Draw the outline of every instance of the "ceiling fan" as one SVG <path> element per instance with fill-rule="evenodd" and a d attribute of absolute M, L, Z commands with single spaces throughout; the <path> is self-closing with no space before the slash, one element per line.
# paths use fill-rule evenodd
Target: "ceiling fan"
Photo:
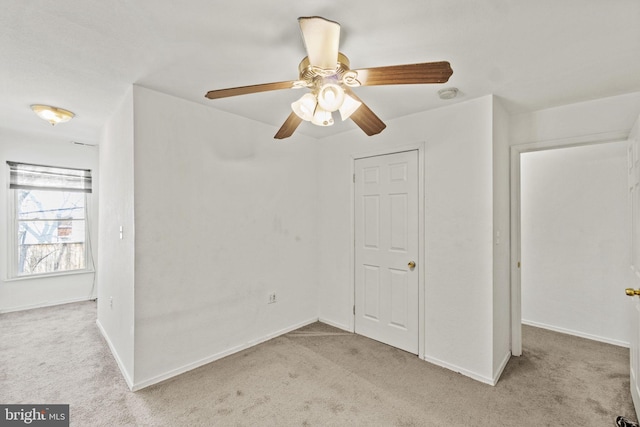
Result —
<path fill-rule="evenodd" d="M 215 99 L 274 90 L 307 88 L 311 90 L 291 104 L 292 112 L 274 137 L 278 139 L 287 138 L 293 134 L 303 120 L 319 126 L 329 126 L 334 124 L 332 112 L 338 111 L 343 121 L 350 118 L 369 136 L 380 133 L 386 126 L 381 120 L 354 92 L 352 88 L 361 86 L 442 83 L 446 83 L 453 72 L 448 61 L 388 66 L 351 70 L 349 60 L 343 53 L 339 52 L 340 24 L 323 18 L 315 17 L 302 17 L 298 19 L 303 39 L 308 56 L 303 59 L 299 66 L 299 80 L 261 84 L 209 91 L 205 96 L 210 99 Z"/>

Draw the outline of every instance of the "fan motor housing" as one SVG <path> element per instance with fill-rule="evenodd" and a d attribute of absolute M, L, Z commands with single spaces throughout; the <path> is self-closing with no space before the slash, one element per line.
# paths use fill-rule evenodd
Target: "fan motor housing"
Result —
<path fill-rule="evenodd" d="M 306 57 L 299 63 L 299 76 L 300 80 L 304 80 L 310 82 L 312 82 L 319 77 L 323 78 L 331 76 L 336 76 L 339 80 L 345 72 L 350 70 L 350 61 L 343 53 L 339 52 L 338 55 L 338 59 L 335 70 L 323 70 L 311 65 L 308 57 Z"/>

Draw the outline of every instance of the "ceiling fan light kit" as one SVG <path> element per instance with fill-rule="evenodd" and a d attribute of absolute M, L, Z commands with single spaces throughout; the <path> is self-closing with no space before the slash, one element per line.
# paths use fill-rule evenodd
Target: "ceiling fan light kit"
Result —
<path fill-rule="evenodd" d="M 291 104 L 293 112 L 303 120 L 318 126 L 330 126 L 334 124 L 332 113 L 339 110 L 343 121 L 348 119 L 362 103 L 347 95 L 342 85 L 347 80 L 353 85 L 354 79 L 344 79 L 349 70 L 349 60 L 343 53 L 337 52 L 338 62 L 331 68 L 323 68 L 311 65 L 311 61 L 309 55 L 303 59 L 299 66 L 299 80 L 296 85 L 302 88 L 308 88 L 312 91 L 305 94 L 298 100 Z M 318 30 L 319 26 L 313 25 L 314 31 Z M 335 34 L 330 30 L 329 39 Z"/>
<path fill-rule="evenodd" d="M 298 19 L 307 54 L 299 65 L 299 80 L 262 84 L 209 91 L 205 96 L 211 99 L 282 89 L 298 89 L 305 88 L 311 90 L 291 104 L 292 112 L 275 136 L 276 140 L 290 137 L 302 121 L 308 121 L 317 126 L 330 126 L 334 124 L 332 113 L 339 110 L 342 121 L 350 119 L 369 136 L 380 133 L 386 126 L 360 98 L 351 89 L 360 86 L 443 83 L 447 82 L 453 71 L 447 61 L 401 65 L 351 70 L 349 60 L 343 53 L 339 52 L 340 24 L 320 17 L 302 17 Z"/>

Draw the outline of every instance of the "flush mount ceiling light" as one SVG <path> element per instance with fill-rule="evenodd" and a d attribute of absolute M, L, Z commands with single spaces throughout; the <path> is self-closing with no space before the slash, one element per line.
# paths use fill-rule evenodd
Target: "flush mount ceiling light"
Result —
<path fill-rule="evenodd" d="M 66 122 L 72 119 L 76 115 L 72 112 L 61 108 L 51 106 L 38 104 L 33 104 L 35 105 L 31 105 L 31 109 L 41 118 L 49 122 L 53 126 L 57 125 L 55 124 Z"/>
<path fill-rule="evenodd" d="M 330 126 L 334 123 L 332 113 L 339 110 L 342 120 L 350 119 L 369 136 L 379 134 L 387 126 L 355 93 L 354 88 L 369 86 L 412 84 L 441 84 L 447 82 L 453 72 L 449 62 L 445 61 L 397 65 L 358 69 L 351 69 L 349 59 L 339 51 L 340 33 L 341 27 L 339 23 L 316 16 L 298 18 L 299 24 L 307 54 L 298 67 L 299 75 L 298 80 L 285 81 L 211 90 L 205 96 L 212 100 L 234 96 L 285 89 L 309 89 L 309 92 L 291 104 L 292 111 L 274 137 L 277 139 L 289 138 L 304 120 L 319 126 Z"/>

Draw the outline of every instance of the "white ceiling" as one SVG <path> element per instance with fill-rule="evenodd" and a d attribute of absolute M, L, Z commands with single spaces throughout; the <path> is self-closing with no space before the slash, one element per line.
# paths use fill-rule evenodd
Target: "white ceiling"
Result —
<path fill-rule="evenodd" d="M 209 0 L 63 0 L 3 0 L 0 18 L 0 128 L 21 129 L 58 135 L 78 142 L 97 143 L 101 129 L 133 83 L 236 114 L 274 126 L 274 134 L 290 112 L 289 104 L 301 96 L 301 91 L 287 90 L 213 100 L 203 98 L 207 90 L 297 79 L 297 65 L 305 55 L 297 20 L 299 16 L 321 16 L 341 23 L 341 49 L 350 59 L 353 68 L 448 60 L 455 72 L 447 84 L 373 87 L 357 88 L 358 95 L 384 120 L 491 94 L 501 97 L 510 112 L 516 113 L 625 93 L 640 91 L 640 0 L 423 0 L 393 1 L 365 0 L 335 1 L 283 0 L 278 1 L 250 0 L 221 1 Z M 54 128 L 31 113 L 30 103 L 50 104 L 75 111 L 77 118 Z M 337 122 L 332 128 L 320 128 L 304 122 L 297 132 L 317 138 L 355 128 L 353 122 Z M 452 86 L 460 88 L 460 96 L 453 101 L 441 101 L 436 90 Z"/>

